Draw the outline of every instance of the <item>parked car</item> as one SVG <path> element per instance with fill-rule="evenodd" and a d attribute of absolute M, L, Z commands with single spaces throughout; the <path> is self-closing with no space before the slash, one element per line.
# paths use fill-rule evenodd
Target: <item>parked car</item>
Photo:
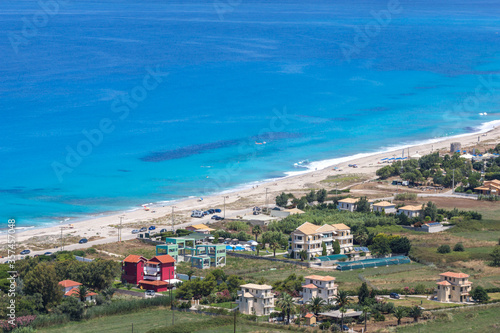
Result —
<path fill-rule="evenodd" d="M 204 216 L 204 212 L 197 210 L 193 211 L 192 212 L 191 217 L 202 218 Z"/>
<path fill-rule="evenodd" d="M 157 228 L 155 226 L 151 226 L 147 229 L 151 230 L 155 230 Z"/>
<path fill-rule="evenodd" d="M 349 331 L 349 327 L 347 325 L 343 325 L 342 327 L 342 331 Z"/>
<path fill-rule="evenodd" d="M 213 209 L 209 209 L 208 212 L 210 214 L 214 214 L 215 212 L 215 210 Z"/>
<path fill-rule="evenodd" d="M 160 230 L 160 233 L 166 233 L 167 231 L 168 230 L 164 228 Z"/>
<path fill-rule="evenodd" d="M 30 254 L 30 250 L 27 249 L 20 252 L 21 255 L 25 255 Z"/>
<path fill-rule="evenodd" d="M 221 209 L 215 209 L 215 211 L 214 209 L 215 213 L 221 213 L 222 212 Z"/>
<path fill-rule="evenodd" d="M 147 228 L 146 227 L 142 227 L 139 231 L 140 232 L 146 232 L 147 230 Z"/>
<path fill-rule="evenodd" d="M 135 229 L 134 230 L 133 229 L 131 233 L 133 234 L 136 234 L 140 232 L 139 230 Z"/>
<path fill-rule="evenodd" d="M 48 256 L 52 255 L 52 252 L 46 252 L 42 255 Z"/>
<path fill-rule="evenodd" d="M 211 214 L 207 211 L 204 211 L 203 214 L 205 216 Z"/>
<path fill-rule="evenodd" d="M 153 290 L 146 290 L 145 295 L 148 296 L 155 296 L 155 291 Z"/>
<path fill-rule="evenodd" d="M 390 293 L 390 298 L 399 299 L 400 299 L 400 295 L 397 293 Z"/>
<path fill-rule="evenodd" d="M 79 240 L 80 245 L 81 244 L 86 243 L 89 241 L 85 238 L 83 238 Z"/>

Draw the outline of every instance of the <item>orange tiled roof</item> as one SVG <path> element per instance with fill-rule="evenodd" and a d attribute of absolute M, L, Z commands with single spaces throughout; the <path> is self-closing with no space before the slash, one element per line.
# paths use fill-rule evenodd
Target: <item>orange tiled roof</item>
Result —
<path fill-rule="evenodd" d="M 335 279 L 335 277 L 327 276 L 311 275 L 309 276 L 305 276 L 305 279 L 309 279 L 323 281 L 327 282 L 330 281 L 334 281 Z"/>
<path fill-rule="evenodd" d="M 152 281 L 146 280 L 140 280 L 139 283 L 140 284 L 152 285 L 157 286 L 161 286 L 168 285 L 169 283 L 165 281 L 157 280 Z"/>
<path fill-rule="evenodd" d="M 63 286 L 64 288 L 71 287 L 76 287 L 82 285 L 81 283 L 70 280 L 64 280 L 60 282 L 59 281 L 59 285 Z"/>
<path fill-rule="evenodd" d="M 155 259 L 161 263 L 174 263 L 175 261 L 175 259 L 169 255 L 168 254 L 166 255 L 162 255 L 156 256 L 149 260 L 148 262 L 153 261 L 155 261 Z"/>
<path fill-rule="evenodd" d="M 145 261 L 147 260 L 143 257 L 138 255 L 132 255 L 132 254 L 128 256 L 122 261 L 124 262 L 133 263 L 137 263 L 141 261 L 141 260 Z"/>
<path fill-rule="evenodd" d="M 305 315 L 305 318 L 311 318 L 315 316 L 314 314 L 310 313 L 309 313 Z"/>
<path fill-rule="evenodd" d="M 440 274 L 440 276 L 443 276 L 455 278 L 468 278 L 469 276 L 468 274 L 462 273 L 449 272 L 445 272 L 445 273 Z"/>
<path fill-rule="evenodd" d="M 317 288 L 314 284 L 310 284 L 302 286 L 302 288 L 314 289 L 318 289 Z"/>
<path fill-rule="evenodd" d="M 64 294 L 64 296 L 71 296 L 78 297 L 80 296 L 78 288 L 73 288 Z M 89 291 L 86 296 L 96 296 L 97 294 L 97 293 Z"/>
<path fill-rule="evenodd" d="M 448 281 L 441 281 L 436 283 L 439 285 L 447 286 L 451 285 Z"/>

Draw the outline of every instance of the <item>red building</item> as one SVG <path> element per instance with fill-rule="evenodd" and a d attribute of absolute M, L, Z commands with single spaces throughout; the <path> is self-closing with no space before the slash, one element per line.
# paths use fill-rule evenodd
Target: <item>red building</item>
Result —
<path fill-rule="evenodd" d="M 137 255 L 130 255 L 124 259 L 122 269 L 122 281 L 134 284 L 143 289 L 152 290 L 159 292 L 168 290 L 168 286 L 176 281 L 175 274 L 175 260 L 169 255 L 164 255 L 156 256 L 149 260 Z"/>
<path fill-rule="evenodd" d="M 139 281 L 143 280 L 144 274 L 144 263 L 148 260 L 142 256 L 134 255 L 130 255 L 124 259 L 122 263 L 122 275 L 121 279 L 123 283 L 128 283 L 138 285 Z"/>

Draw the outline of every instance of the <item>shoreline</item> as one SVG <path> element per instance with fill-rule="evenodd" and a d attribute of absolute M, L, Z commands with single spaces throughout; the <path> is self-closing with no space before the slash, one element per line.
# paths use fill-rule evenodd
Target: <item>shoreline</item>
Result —
<path fill-rule="evenodd" d="M 377 169 L 388 164 L 379 164 L 380 159 L 384 157 L 391 157 L 405 149 L 405 157 L 410 148 L 410 156 L 418 152 L 422 155 L 445 148 L 449 152 L 449 144 L 456 141 L 461 142 L 463 147 L 477 143 L 477 136 L 482 135 L 479 140 L 498 140 L 500 136 L 500 119 L 482 123 L 473 133 L 465 133 L 447 137 L 428 139 L 406 144 L 389 147 L 382 147 L 379 151 L 367 153 L 359 153 L 348 156 L 311 162 L 307 169 L 299 171 L 291 171 L 285 172 L 285 176 L 273 179 L 267 179 L 239 185 L 234 188 L 211 194 L 202 201 L 198 201 L 198 197 L 190 197 L 146 204 L 151 208 L 149 212 L 140 207 L 133 207 L 125 210 L 97 213 L 93 216 L 83 216 L 79 218 L 65 218 L 57 224 L 37 226 L 25 226 L 16 228 L 16 235 L 21 242 L 33 237 L 44 235 L 54 235 L 59 234 L 62 226 L 74 225 L 72 232 L 82 232 L 87 237 L 95 236 L 95 233 L 104 238 L 116 237 L 116 228 L 109 226 L 118 224 L 120 216 L 124 217 L 124 229 L 128 230 L 125 224 L 138 223 L 146 223 L 156 219 L 171 217 L 171 207 L 175 205 L 175 216 L 189 212 L 195 209 L 202 209 L 210 207 L 222 207 L 222 197 L 227 197 L 225 205 L 230 206 L 235 204 L 242 199 L 248 201 L 247 206 L 260 205 L 264 204 L 265 186 L 269 189 L 268 198 L 273 198 L 277 193 L 304 190 L 310 185 L 318 182 L 332 175 L 362 173 L 374 176 Z M 6 241 L 7 233 L 0 231 L 0 240 Z M 346 164 L 358 164 L 359 168 L 348 168 Z M 334 171 L 331 167 L 340 167 L 342 171 Z M 192 220 L 188 214 L 184 220 Z M 227 209 L 230 213 L 235 210 Z M 153 216 L 152 211 L 157 211 Z"/>

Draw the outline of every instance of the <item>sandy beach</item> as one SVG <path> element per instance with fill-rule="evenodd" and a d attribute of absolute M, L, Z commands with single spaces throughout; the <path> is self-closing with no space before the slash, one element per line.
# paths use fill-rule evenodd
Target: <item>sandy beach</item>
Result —
<path fill-rule="evenodd" d="M 386 165 L 380 162 L 382 158 L 401 157 L 402 147 L 394 150 L 356 158 L 342 159 L 342 162 L 329 165 L 321 169 L 315 170 L 269 182 L 263 182 L 252 187 L 239 190 L 225 192 L 221 194 L 205 197 L 200 201 L 198 197 L 174 202 L 175 208 L 174 220 L 177 228 L 200 223 L 200 219 L 190 218 L 190 212 L 196 209 L 223 208 L 223 197 L 226 196 L 226 217 L 233 217 L 252 213 L 249 209 L 256 205 L 263 206 L 266 199 L 266 187 L 268 202 L 273 204 L 275 196 L 282 192 L 302 193 L 312 188 L 321 188 L 320 182 L 330 176 L 353 174 L 364 174 L 369 178 L 375 178 L 376 170 Z M 117 226 L 122 216 L 123 230 L 123 239 L 136 238 L 131 233 L 132 229 L 153 224 L 158 228 L 172 228 L 172 205 L 149 205 L 150 210 L 138 209 L 134 211 L 120 212 L 76 222 L 69 220 L 63 224 L 45 228 L 22 230 L 16 230 L 17 243 L 34 242 L 47 243 L 47 249 L 55 248 L 61 234 L 62 226 L 66 244 L 75 243 L 80 237 L 93 238 L 85 247 L 95 243 L 112 242 L 117 240 Z M 500 128 L 495 128 L 494 123 L 490 122 L 490 129 L 484 129 L 482 133 L 457 136 L 440 140 L 431 140 L 427 143 L 405 147 L 405 157 L 409 150 L 410 156 L 417 154 L 424 155 L 436 151 L 449 152 L 451 142 L 460 142 L 463 148 L 474 146 L 484 150 L 484 146 L 490 146 L 500 142 Z M 0 244 L 7 244 L 7 234 L 0 234 Z M 358 168 L 348 167 L 348 164 L 357 164 Z M 70 229 L 69 224 L 74 225 Z"/>

